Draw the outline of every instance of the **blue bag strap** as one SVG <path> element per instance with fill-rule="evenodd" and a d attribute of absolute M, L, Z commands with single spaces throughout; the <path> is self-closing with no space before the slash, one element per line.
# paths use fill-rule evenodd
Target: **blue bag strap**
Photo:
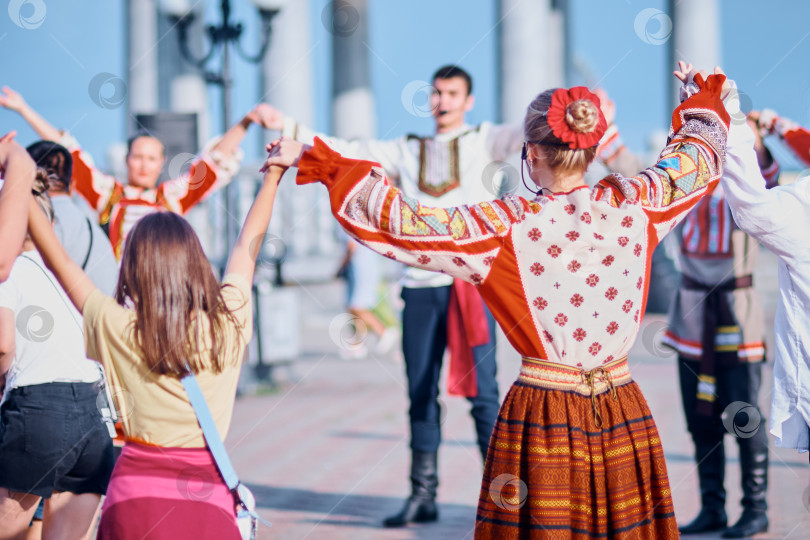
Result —
<path fill-rule="evenodd" d="M 240 483 L 217 429 L 208 405 L 194 374 L 190 372 L 181 381 L 188 395 L 207 444 L 212 454 L 218 468 L 229 490 L 233 491 L 237 489 Z"/>

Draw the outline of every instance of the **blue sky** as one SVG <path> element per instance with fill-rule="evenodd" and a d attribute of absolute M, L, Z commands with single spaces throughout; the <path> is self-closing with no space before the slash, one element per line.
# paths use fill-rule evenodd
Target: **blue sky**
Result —
<path fill-rule="evenodd" d="M 0 83 L 16 89 L 49 120 L 61 127 L 71 128 L 102 165 L 107 143 L 126 139 L 126 107 L 105 108 L 94 103 L 88 91 L 89 82 L 100 73 L 125 76 L 125 38 L 124 1 L 91 0 L 73 3 L 48 0 L 11 0 L 9 10 L 18 9 L 28 18 L 45 14 L 31 29 L 20 28 L 4 10 L 0 10 Z M 408 114 L 401 102 L 402 89 L 412 80 L 427 80 L 438 65 L 457 62 L 471 72 L 475 80 L 476 106 L 467 119 L 472 123 L 497 119 L 496 87 L 497 3 L 491 0 L 411 0 L 404 2 L 369 0 L 369 45 L 373 52 L 370 63 L 379 134 L 393 137 L 412 132 L 430 133 L 433 121 Z M 571 0 L 572 52 L 579 66 L 586 66 L 588 76 L 576 71 L 567 84 L 581 84 L 597 78 L 617 103 L 617 120 L 631 149 L 643 151 L 648 131 L 667 128 L 669 113 L 666 92 L 670 70 L 666 45 L 651 45 L 638 38 L 633 24 L 638 12 L 649 7 L 665 10 L 668 3 L 662 0 Z M 769 107 L 805 125 L 810 125 L 810 75 L 807 59 L 810 54 L 810 3 L 794 0 L 765 3 L 751 0 L 720 0 L 722 64 L 757 108 Z M 315 88 L 315 128 L 330 129 L 329 96 L 331 88 L 331 37 L 320 20 L 329 0 L 311 0 L 312 65 Z M 257 68 L 235 59 L 235 115 L 249 109 L 258 99 Z M 245 23 L 247 43 L 256 42 L 257 16 L 249 0 L 234 0 L 234 19 Z M 0 109 L 0 131 L 19 130 L 21 143 L 31 142 L 35 136 L 15 114 Z M 211 89 L 212 125 L 217 125 L 218 91 Z M 796 163 L 775 144 L 777 156 L 789 166 Z M 213 21 L 218 2 L 209 1 L 207 14 Z M 254 139 L 247 150 L 255 156 L 258 142 Z"/>

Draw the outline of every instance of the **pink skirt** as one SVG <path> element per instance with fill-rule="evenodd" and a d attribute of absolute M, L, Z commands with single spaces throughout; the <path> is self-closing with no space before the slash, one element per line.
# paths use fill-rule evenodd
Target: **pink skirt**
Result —
<path fill-rule="evenodd" d="M 155 447 L 127 442 L 114 468 L 103 506 L 97 538 L 123 540 L 146 539 L 153 540 L 184 538 L 207 539 L 241 539 L 236 524 L 234 499 L 221 477 L 208 448 L 177 448 Z"/>

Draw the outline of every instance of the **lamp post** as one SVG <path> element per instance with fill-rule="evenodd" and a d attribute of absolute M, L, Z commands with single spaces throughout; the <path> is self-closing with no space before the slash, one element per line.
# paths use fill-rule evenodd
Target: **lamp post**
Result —
<path fill-rule="evenodd" d="M 231 22 L 231 0 L 222 0 L 220 4 L 221 23 L 217 25 L 210 24 L 205 27 L 209 40 L 208 51 L 201 56 L 195 56 L 189 44 L 189 28 L 197 17 L 188 0 L 161 0 L 161 8 L 176 28 L 180 52 L 185 60 L 203 71 L 205 82 L 221 87 L 222 134 L 229 129 L 231 122 L 231 95 L 233 80 L 231 75 L 230 52 L 232 47 L 242 59 L 250 63 L 257 64 L 262 61 L 270 45 L 272 19 L 281 11 L 285 2 L 278 0 L 251 0 L 257 8 L 261 19 L 261 43 L 257 54 L 250 54 L 245 51 L 240 42 L 243 30 L 243 24 Z M 225 200 L 226 254 L 235 240 L 236 228 L 233 217 L 233 206 L 227 186 L 225 192 Z M 218 71 L 211 71 L 205 67 L 219 53 L 221 60 Z"/>

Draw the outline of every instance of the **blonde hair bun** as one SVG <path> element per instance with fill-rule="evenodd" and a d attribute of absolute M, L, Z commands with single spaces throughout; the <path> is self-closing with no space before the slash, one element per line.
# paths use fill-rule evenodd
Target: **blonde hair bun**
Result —
<path fill-rule="evenodd" d="M 575 133 L 590 133 L 594 131 L 598 124 L 599 120 L 599 110 L 591 100 L 581 99 L 571 103 L 566 107 L 565 118 L 566 123 Z"/>

